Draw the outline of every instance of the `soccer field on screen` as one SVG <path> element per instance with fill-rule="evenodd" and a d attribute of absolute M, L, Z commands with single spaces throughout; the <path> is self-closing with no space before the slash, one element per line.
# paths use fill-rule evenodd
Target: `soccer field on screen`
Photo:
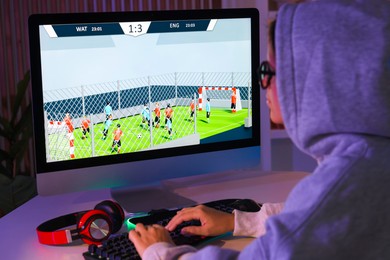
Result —
<path fill-rule="evenodd" d="M 165 128 L 164 109 L 161 110 L 161 122 L 158 128 L 155 126 L 150 129 L 146 123 L 142 124 L 142 119 L 140 115 L 131 116 L 114 120 L 108 132 L 107 138 L 103 140 L 103 135 L 104 123 L 95 124 L 85 139 L 83 139 L 82 131 L 79 127 L 74 130 L 74 150 L 75 158 L 86 158 L 94 156 L 101 156 L 113 154 L 118 152 L 118 146 L 112 149 L 113 139 L 113 131 L 117 128 L 117 124 L 120 124 L 123 135 L 121 139 L 121 144 L 120 153 L 129 153 L 143 150 L 151 147 L 151 143 L 155 146 L 179 139 L 194 133 L 196 131 L 200 136 L 200 142 L 205 139 L 239 128 L 244 127 L 244 121 L 248 114 L 248 109 L 242 109 L 232 114 L 231 109 L 221 108 L 212 108 L 209 121 L 206 117 L 206 111 L 196 111 L 196 124 L 191 120 L 188 107 L 174 107 L 174 115 L 172 125 L 172 137 Z M 53 159 L 69 159 L 69 142 L 63 133 L 49 135 L 49 145 L 50 157 Z M 232 136 L 231 139 L 237 139 L 237 136 Z"/>

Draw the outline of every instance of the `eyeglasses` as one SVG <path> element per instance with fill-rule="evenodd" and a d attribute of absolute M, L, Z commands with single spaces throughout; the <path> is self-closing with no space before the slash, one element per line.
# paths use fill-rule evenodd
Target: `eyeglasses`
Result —
<path fill-rule="evenodd" d="M 260 85 L 262 89 L 266 89 L 269 87 L 272 77 L 276 75 L 275 71 L 273 71 L 269 62 L 267 61 L 263 61 L 257 70 L 257 74 Z"/>

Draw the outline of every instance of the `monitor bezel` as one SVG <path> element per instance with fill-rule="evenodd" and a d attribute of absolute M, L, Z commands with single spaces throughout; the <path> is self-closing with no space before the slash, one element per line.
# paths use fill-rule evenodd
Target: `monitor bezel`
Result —
<path fill-rule="evenodd" d="M 255 72 L 259 63 L 259 14 L 257 9 L 252 8 L 238 9 L 214 9 L 192 10 L 158 11 L 120 12 L 90 13 L 83 13 L 35 14 L 30 16 L 29 23 L 31 72 L 34 126 L 35 165 L 37 174 L 91 167 L 122 163 L 126 162 L 150 160 L 181 155 L 187 155 L 226 150 L 249 147 L 260 147 L 260 95 Z M 161 150 L 142 151 L 134 153 L 120 154 L 114 156 L 110 156 L 110 160 L 104 160 L 105 156 L 94 157 L 90 158 L 51 162 L 46 162 L 46 151 L 45 142 L 40 140 L 45 140 L 44 129 L 44 118 L 41 63 L 40 48 L 39 25 L 53 24 L 101 23 L 110 22 L 153 21 L 159 21 L 205 19 L 220 19 L 224 18 L 251 18 L 251 51 L 252 55 L 251 59 L 252 83 L 252 139 L 237 140 L 196 145 L 168 148 Z"/>

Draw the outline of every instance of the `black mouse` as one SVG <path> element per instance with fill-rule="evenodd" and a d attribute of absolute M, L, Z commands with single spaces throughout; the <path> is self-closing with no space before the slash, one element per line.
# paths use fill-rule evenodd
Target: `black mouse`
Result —
<path fill-rule="evenodd" d="M 230 206 L 238 210 L 248 212 L 258 212 L 261 208 L 261 204 L 258 203 L 251 199 L 237 199 L 237 200 L 231 203 Z"/>

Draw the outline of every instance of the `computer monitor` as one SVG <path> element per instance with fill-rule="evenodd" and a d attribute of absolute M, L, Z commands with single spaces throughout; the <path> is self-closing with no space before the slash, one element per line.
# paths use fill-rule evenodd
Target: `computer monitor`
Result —
<path fill-rule="evenodd" d="M 260 94 L 255 72 L 259 62 L 259 15 L 257 9 L 225 9 L 221 10 L 200 10 L 50 14 L 36 14 L 29 17 L 29 27 L 35 152 L 38 194 L 45 195 L 105 188 L 112 188 L 114 197 L 129 211 L 148 210 L 141 207 L 146 199 L 155 200 L 159 203 L 155 207 L 166 207 L 165 203 L 172 204 L 179 203 L 173 197 L 161 196 L 160 184 L 164 180 L 188 176 L 221 172 L 234 169 L 258 167 L 260 163 Z"/>

